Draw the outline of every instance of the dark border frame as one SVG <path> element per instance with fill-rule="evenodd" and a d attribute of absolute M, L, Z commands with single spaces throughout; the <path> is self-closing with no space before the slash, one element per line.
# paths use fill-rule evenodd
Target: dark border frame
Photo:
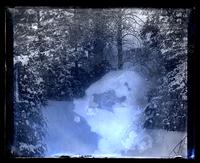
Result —
<path fill-rule="evenodd" d="M 8 2 L 3 4 L 4 7 L 1 7 L 0 14 L 1 23 L 3 39 L 2 42 L 4 43 L 0 45 L 4 55 L 0 61 L 1 68 L 0 75 L 0 80 L 2 88 L 1 90 L 2 96 L 1 100 L 3 105 L 0 105 L 1 109 L 0 114 L 2 122 L 1 121 L 2 126 L 0 129 L 0 141 L 3 140 L 3 143 L 0 143 L 0 159 L 4 159 L 8 160 L 13 159 L 21 160 L 21 158 L 12 158 L 9 153 L 8 145 L 11 143 L 12 137 L 13 125 L 11 120 L 13 119 L 13 99 L 13 89 L 12 85 L 13 73 L 13 57 L 12 53 L 13 51 L 12 42 L 13 38 L 12 31 L 12 23 L 11 16 L 7 10 L 7 8 L 11 7 L 20 6 L 28 6 L 32 7 L 39 6 L 49 6 L 53 8 L 77 7 L 86 8 L 111 8 L 118 7 L 159 8 L 191 8 L 192 10 L 190 18 L 189 27 L 189 33 L 188 40 L 189 38 L 188 53 L 188 149 L 189 151 L 188 156 L 192 150 L 195 149 L 195 158 L 198 159 L 200 151 L 197 150 L 197 147 L 200 143 L 198 139 L 197 132 L 197 124 L 199 110 L 198 112 L 197 108 L 198 104 L 197 103 L 197 91 L 198 81 L 197 76 L 198 72 L 197 61 L 197 54 L 199 51 L 198 47 L 197 34 L 198 32 L 197 27 L 197 23 L 200 13 L 199 11 L 200 9 L 197 5 L 196 1 L 190 0 L 188 3 L 184 1 L 177 4 L 168 1 L 157 3 L 159 2 L 152 3 L 152 0 L 145 3 L 142 1 L 133 1 L 129 2 L 125 1 L 121 2 L 113 1 L 115 3 L 110 3 L 111 1 L 106 2 L 108 3 L 97 2 L 91 3 L 84 0 L 82 4 L 77 2 L 71 1 L 66 1 L 66 3 L 54 3 L 46 1 L 37 1 L 33 2 L 29 1 L 19 1 L 17 0 L 11 3 Z M 62 158 L 59 160 L 72 159 L 67 157 L 66 158 Z M 37 160 L 37 157 L 32 160 Z M 4 67 L 6 63 L 7 67 Z"/>

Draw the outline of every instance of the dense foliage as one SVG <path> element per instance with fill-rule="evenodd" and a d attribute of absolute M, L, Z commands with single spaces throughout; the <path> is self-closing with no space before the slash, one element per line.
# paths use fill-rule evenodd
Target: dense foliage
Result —
<path fill-rule="evenodd" d="M 148 119 L 145 124 L 146 127 L 157 128 L 163 128 L 169 130 L 177 130 L 184 131 L 186 130 L 187 112 L 187 44 L 188 38 L 187 34 L 189 10 L 177 10 L 170 9 L 166 10 L 162 10 L 154 11 L 154 13 L 149 16 L 141 32 L 142 39 L 144 39 L 144 46 L 150 49 L 159 51 L 159 55 L 157 55 L 157 58 L 162 58 L 162 62 L 153 63 L 161 68 L 163 68 L 162 75 L 157 77 L 158 82 L 152 90 L 150 95 L 151 97 L 149 105 L 147 106 L 146 113 L 148 115 Z"/>

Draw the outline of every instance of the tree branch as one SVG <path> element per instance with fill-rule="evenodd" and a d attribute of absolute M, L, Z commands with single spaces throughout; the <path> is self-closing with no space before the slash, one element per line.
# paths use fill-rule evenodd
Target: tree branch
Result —
<path fill-rule="evenodd" d="M 125 16 L 135 17 L 139 19 L 144 25 L 146 23 L 140 18 L 136 15 L 132 13 L 126 13 Z"/>
<path fill-rule="evenodd" d="M 122 20 L 126 20 L 130 19 L 134 21 L 134 22 L 140 26 L 142 26 L 142 24 L 139 24 L 133 17 L 130 16 L 122 18 Z"/>
<path fill-rule="evenodd" d="M 122 38 L 126 37 L 126 36 L 130 35 L 134 37 L 140 42 L 141 42 L 137 36 L 136 36 L 132 33 L 127 33 L 123 35 Z"/>
<path fill-rule="evenodd" d="M 127 33 L 123 35 L 122 38 L 123 38 L 129 35 L 135 37 L 138 41 L 139 46 L 141 47 L 141 42 L 139 38 L 132 33 Z"/>

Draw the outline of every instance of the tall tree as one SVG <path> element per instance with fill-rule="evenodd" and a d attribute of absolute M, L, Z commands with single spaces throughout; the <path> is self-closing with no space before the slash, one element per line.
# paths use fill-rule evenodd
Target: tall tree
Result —
<path fill-rule="evenodd" d="M 15 8 L 10 10 L 13 16 L 14 34 L 14 73 L 15 77 L 14 81 L 15 85 L 14 86 L 15 90 L 14 99 L 14 137 L 12 149 L 13 154 L 17 156 L 43 156 L 45 149 L 45 145 L 43 142 L 45 126 L 45 122 L 42 116 L 41 106 L 45 101 L 45 97 L 44 82 L 38 69 L 38 65 L 32 62 L 33 58 L 38 58 L 39 52 L 36 47 L 37 37 L 36 35 L 37 31 L 36 26 L 37 20 L 36 13 L 34 10 L 30 9 Z"/>
<path fill-rule="evenodd" d="M 146 24 L 143 29 L 142 35 L 145 36 L 145 44 L 151 48 L 156 48 L 160 50 L 160 54 L 164 59 L 164 65 L 166 72 L 163 76 L 159 79 L 160 83 L 154 91 L 157 95 L 153 95 L 148 110 L 154 110 L 154 114 L 150 119 L 151 121 L 150 126 L 161 128 L 165 128 L 171 130 L 186 130 L 187 108 L 187 44 L 187 30 L 189 10 L 182 10 L 174 9 L 168 9 L 166 10 L 156 10 L 148 19 Z"/>
<path fill-rule="evenodd" d="M 123 58 L 122 53 L 122 9 L 118 9 L 117 18 L 117 43 L 118 57 L 118 68 L 121 69 L 122 67 L 122 66 L 123 62 L 122 64 L 123 59 L 122 56 Z"/>

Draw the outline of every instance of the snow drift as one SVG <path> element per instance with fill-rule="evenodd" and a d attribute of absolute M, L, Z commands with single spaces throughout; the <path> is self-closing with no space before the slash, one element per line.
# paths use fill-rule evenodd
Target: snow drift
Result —
<path fill-rule="evenodd" d="M 147 89 L 145 81 L 136 73 L 132 70 L 122 70 L 120 71 L 114 71 L 110 72 L 104 76 L 98 81 L 92 84 L 86 91 L 86 95 L 82 98 L 73 100 L 73 102 L 54 101 L 50 101 L 46 109 L 44 109 L 44 116 L 47 118 L 48 134 L 45 140 L 47 145 L 47 151 L 46 156 L 56 156 L 65 155 L 72 156 L 89 155 L 93 157 L 168 157 L 171 149 L 180 141 L 184 133 L 170 132 L 159 130 L 150 131 L 143 128 L 144 118 L 143 109 L 146 104 L 146 93 Z M 165 142 L 161 141 L 165 138 Z"/>
<path fill-rule="evenodd" d="M 98 148 L 93 154 L 102 155 L 102 154 L 109 155 L 121 155 L 121 153 L 126 151 L 131 148 L 136 148 L 139 150 L 143 150 L 151 146 L 151 138 L 147 135 L 142 127 L 142 115 L 143 111 L 141 105 L 145 101 L 141 99 L 145 97 L 145 86 L 143 80 L 134 71 L 125 71 L 114 71 L 107 74 L 101 79 L 95 83 L 90 86 L 86 91 L 86 96 L 83 98 L 74 100 L 75 107 L 74 112 L 75 112 L 85 119 L 91 128 L 91 131 L 97 133 L 100 137 L 98 144 Z"/>

